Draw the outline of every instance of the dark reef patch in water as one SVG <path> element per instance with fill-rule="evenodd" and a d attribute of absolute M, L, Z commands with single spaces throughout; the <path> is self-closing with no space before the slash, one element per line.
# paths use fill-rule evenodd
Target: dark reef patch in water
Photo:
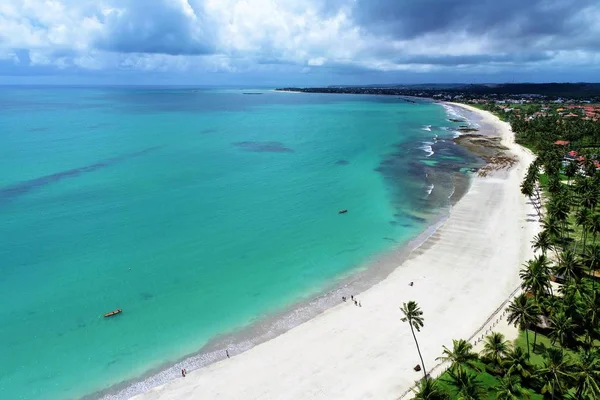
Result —
<path fill-rule="evenodd" d="M 290 148 L 286 147 L 283 143 L 274 141 L 261 142 L 247 141 L 242 142 L 237 142 L 231 143 L 235 146 L 243 149 L 250 152 L 262 152 L 285 153 L 291 153 L 295 151 Z"/>
<path fill-rule="evenodd" d="M 5 201 L 25 194 L 33 190 L 62 180 L 68 178 L 76 177 L 85 173 L 89 173 L 104 168 L 109 167 L 129 159 L 139 157 L 157 149 L 161 147 L 157 146 L 107 159 L 85 166 L 63 171 L 53 174 L 11 185 L 0 189 L 0 204 Z"/>
<path fill-rule="evenodd" d="M 334 163 L 337 165 L 348 165 L 349 163 L 349 161 L 345 160 L 341 159 L 343 160 L 339 160 Z"/>
<path fill-rule="evenodd" d="M 217 129 L 211 128 L 207 128 L 209 129 L 204 129 L 199 132 L 202 134 L 209 134 L 216 133 L 217 131 Z"/>

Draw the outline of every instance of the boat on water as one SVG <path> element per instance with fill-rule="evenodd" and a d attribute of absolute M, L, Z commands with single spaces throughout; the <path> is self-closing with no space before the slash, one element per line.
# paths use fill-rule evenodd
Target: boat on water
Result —
<path fill-rule="evenodd" d="M 347 209 L 343 209 L 338 212 L 340 214 L 344 214 L 348 212 L 348 211 Z"/>
<path fill-rule="evenodd" d="M 120 309 L 116 309 L 118 310 L 115 310 L 105 314 L 104 315 L 105 318 L 114 316 L 118 314 L 122 313 L 122 310 Z"/>

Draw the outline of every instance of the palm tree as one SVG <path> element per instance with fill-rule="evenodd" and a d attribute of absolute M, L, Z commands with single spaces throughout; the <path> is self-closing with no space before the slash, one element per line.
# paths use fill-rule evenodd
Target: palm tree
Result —
<path fill-rule="evenodd" d="M 473 369 L 477 369 L 476 362 L 478 361 L 478 357 L 477 353 L 472 351 L 473 347 L 470 343 L 462 339 L 457 340 L 453 340 L 453 349 L 451 350 L 444 346 L 443 347 L 443 356 L 436 359 L 445 362 L 451 362 L 451 369 L 461 370 L 467 367 Z"/>
<path fill-rule="evenodd" d="M 482 399 L 484 394 L 483 387 L 476 375 L 460 369 L 456 370 L 448 370 L 448 382 L 457 389 L 457 399 L 462 400 L 478 400 Z"/>
<path fill-rule="evenodd" d="M 574 161 L 572 161 L 566 166 L 565 171 L 565 175 L 567 176 L 568 180 L 568 184 L 570 184 L 570 180 L 575 176 L 578 170 L 578 164 Z"/>
<path fill-rule="evenodd" d="M 567 281 L 573 280 L 577 280 L 581 277 L 583 272 L 578 258 L 575 252 L 569 249 L 560 253 L 558 257 L 558 263 L 553 267 L 554 274 L 563 278 Z"/>
<path fill-rule="evenodd" d="M 509 351 L 505 359 L 502 363 L 504 367 L 507 371 L 507 375 L 514 375 L 518 376 L 523 379 L 528 379 L 532 374 L 532 366 L 529 361 L 529 356 L 525 353 L 521 347 L 517 346 L 513 346 L 512 350 Z"/>
<path fill-rule="evenodd" d="M 596 348 L 592 350 L 579 352 L 578 356 L 573 367 L 573 375 L 576 383 L 575 384 L 576 391 L 575 398 L 578 399 L 596 399 L 600 398 L 600 358 Z"/>
<path fill-rule="evenodd" d="M 419 332 L 424 325 L 423 313 L 420 309 L 418 305 L 415 301 L 410 301 L 407 303 L 403 303 L 403 305 L 400 309 L 404 315 L 404 317 L 400 319 L 404 322 L 408 322 L 414 339 L 421 362 L 422 368 L 423 366 L 424 377 L 427 378 L 427 374 L 416 336 L 413 329 L 415 329 Z"/>
<path fill-rule="evenodd" d="M 516 376 L 512 375 L 505 375 L 499 382 L 498 386 L 495 387 L 496 395 L 495 400 L 520 400 L 530 397 L 529 393 L 521 386 L 520 381 Z"/>
<path fill-rule="evenodd" d="M 583 207 L 577 211 L 575 216 L 575 220 L 578 225 L 582 227 L 582 251 L 585 252 L 587 237 L 588 228 L 591 223 L 592 214 L 589 208 Z"/>
<path fill-rule="evenodd" d="M 415 395 L 414 400 L 445 400 L 449 399 L 449 396 L 439 388 L 439 386 L 436 381 L 430 378 L 424 378 L 419 381 L 416 389 L 412 389 Z"/>
<path fill-rule="evenodd" d="M 492 361 L 496 366 L 500 366 L 503 360 L 506 356 L 510 348 L 510 342 L 506 340 L 503 334 L 498 332 L 493 332 L 485 338 L 484 348 L 482 352 L 482 356 Z"/>
<path fill-rule="evenodd" d="M 542 232 L 546 232 L 548 239 L 544 239 L 543 245 L 545 246 L 546 250 L 553 250 L 557 255 L 557 246 L 562 242 L 563 238 L 564 230 L 561 224 L 561 222 L 556 219 L 548 215 L 542 223 Z M 537 247 L 539 248 L 534 247 L 534 250 L 540 249 L 543 253 L 543 247 Z M 534 241 L 537 239 L 534 237 Z"/>
<path fill-rule="evenodd" d="M 582 261 L 588 268 L 592 273 L 599 269 L 600 263 L 600 245 L 594 244 L 587 248 L 585 252 L 582 256 Z M 595 278 L 594 281 L 595 283 Z"/>
<path fill-rule="evenodd" d="M 555 305 L 552 314 L 556 314 L 563 312 L 566 316 L 570 317 L 574 320 L 580 321 L 580 312 L 582 309 L 582 304 L 585 293 L 585 287 L 581 282 L 575 281 L 569 281 L 563 285 L 560 289 L 562 296 L 561 301 Z"/>
<path fill-rule="evenodd" d="M 549 336 L 553 345 L 558 341 L 561 345 L 565 346 L 568 339 L 572 336 L 573 332 L 574 325 L 572 321 L 572 318 L 567 316 L 564 312 L 560 311 L 550 317 L 550 329 Z"/>
<path fill-rule="evenodd" d="M 537 235 L 535 235 L 532 241 L 532 246 L 535 251 L 541 251 L 544 256 L 548 250 L 552 250 L 554 246 L 553 245 L 553 241 L 549 231 L 547 230 L 543 230 Z"/>
<path fill-rule="evenodd" d="M 529 300 L 525 294 L 522 294 L 514 298 L 508 308 L 509 313 L 507 319 L 509 323 L 519 327 L 521 330 L 525 330 L 527 345 L 527 354 L 530 354 L 528 334 L 528 329 L 530 325 L 538 322 L 538 317 L 533 303 Z"/>
<path fill-rule="evenodd" d="M 572 377 L 572 365 L 569 357 L 565 354 L 563 349 L 559 348 L 550 347 L 545 349 L 544 360 L 543 366 L 538 371 L 537 375 L 543 385 L 541 390 L 543 394 L 549 393 L 554 400 L 557 395 L 560 397 L 566 392 L 569 381 Z"/>
<path fill-rule="evenodd" d="M 543 294 L 551 291 L 550 278 L 550 271 L 548 259 L 544 254 L 539 256 L 535 256 L 533 260 L 528 261 L 525 265 L 525 268 L 521 269 L 520 274 L 519 274 L 522 281 L 522 288 L 531 291 L 537 299 Z"/>
<path fill-rule="evenodd" d="M 593 244 L 595 244 L 597 235 L 600 233 L 600 213 L 596 213 L 594 214 L 593 214 L 590 220 L 589 230 L 592 235 L 593 239 Z"/>
<path fill-rule="evenodd" d="M 583 295 L 584 300 L 582 308 L 583 310 L 584 324 L 586 328 L 587 332 L 587 340 L 588 346 L 592 346 L 593 337 L 596 331 L 600 317 L 600 296 L 597 291 L 594 290 L 591 294 L 587 294 Z"/>

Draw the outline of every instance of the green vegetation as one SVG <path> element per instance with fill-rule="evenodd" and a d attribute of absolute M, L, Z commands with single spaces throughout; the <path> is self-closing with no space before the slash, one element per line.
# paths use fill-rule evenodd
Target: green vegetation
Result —
<path fill-rule="evenodd" d="M 600 123 L 579 119 L 561 119 L 557 114 L 533 119 L 522 118 L 523 113 L 539 112 L 540 107 L 522 107 L 520 116 L 512 119 L 512 112 L 507 112 L 518 142 L 536 150 L 538 157 L 529 167 L 520 191 L 531 200 L 543 228 L 531 243 L 537 255 L 524 264 L 519 274 L 523 293 L 509 303 L 507 321 L 521 329 L 520 337 L 513 343 L 506 341 L 503 335 L 495 332 L 486 337 L 483 351 L 479 354 L 475 353 L 471 344 L 463 340 L 454 340 L 452 348 L 443 347 L 443 356 L 438 359 L 448 362 L 448 370 L 435 380 L 426 375 L 415 390 L 416 399 L 462 399 L 466 400 L 503 399 L 552 399 L 591 400 L 600 398 L 600 284 L 596 275 L 600 269 L 600 213 L 600 174 L 595 165 L 598 155 L 598 146 L 593 144 L 600 143 Z M 584 159 L 564 161 L 565 152 L 576 150 Z M 411 302 L 419 317 L 422 323 L 422 314 L 415 302 Z M 555 144 L 556 139 L 570 141 L 568 146 Z M 480 108 L 492 108 L 496 105 L 484 105 Z M 558 290 L 552 281 L 559 283 Z"/>

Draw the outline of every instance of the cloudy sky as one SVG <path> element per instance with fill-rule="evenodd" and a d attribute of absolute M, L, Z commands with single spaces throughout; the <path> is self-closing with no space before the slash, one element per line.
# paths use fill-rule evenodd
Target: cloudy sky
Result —
<path fill-rule="evenodd" d="M 0 83 L 161 84 L 247 85 L 251 86 L 447 82 L 600 81 L 600 0 L 0 0 Z"/>

